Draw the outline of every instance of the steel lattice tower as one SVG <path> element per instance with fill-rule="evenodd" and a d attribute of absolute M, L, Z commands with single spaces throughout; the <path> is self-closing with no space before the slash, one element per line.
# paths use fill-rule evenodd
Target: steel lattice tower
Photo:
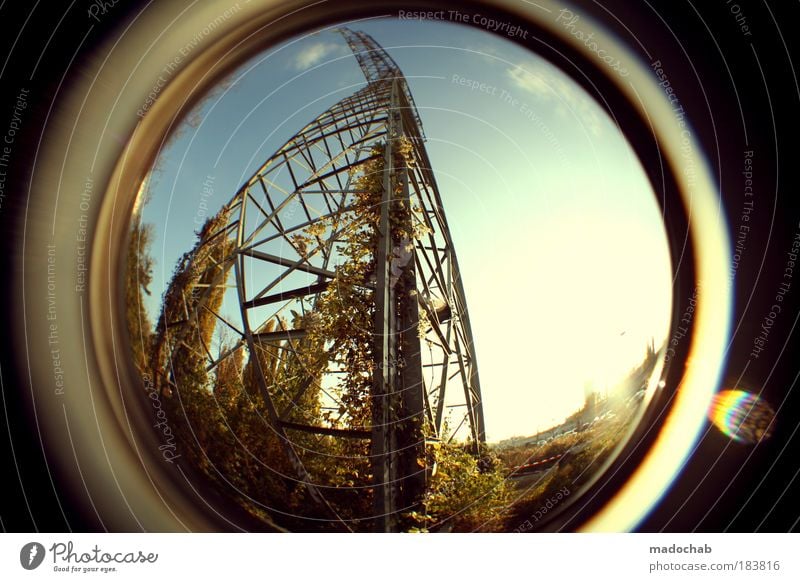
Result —
<path fill-rule="evenodd" d="M 301 326 L 265 325 L 290 312 L 301 322 L 336 279 L 336 265 L 343 261 L 338 247 L 342 234 L 362 227 L 363 218 L 350 212 L 359 173 L 378 156 L 382 156 L 381 196 L 374 275 L 370 280 L 374 301 L 371 427 L 348 424 L 345 410 L 339 423 L 303 422 L 301 411 L 277 408 L 273 386 L 260 373 L 259 389 L 266 405 L 269 426 L 280 437 L 298 479 L 314 501 L 336 514 L 325 498 L 328 488 L 319 486 L 307 470 L 292 437 L 298 432 L 369 441 L 375 514 L 374 530 L 395 531 L 397 514 L 419 506 L 427 477 L 434 468 L 424 466 L 426 440 L 469 438 L 477 453 L 485 438 L 481 394 L 472 335 L 461 276 L 438 189 L 425 148 L 421 121 L 404 75 L 389 54 L 366 33 L 340 29 L 367 80 L 365 87 L 328 108 L 291 138 L 262 165 L 221 210 L 215 223 L 207 225 L 197 255 L 203 254 L 203 245 L 224 250 L 184 299 L 183 315 L 167 323 L 172 347 L 180 344 L 208 313 L 232 331 L 238 340 L 228 349 L 213 356 L 207 337 L 201 340 L 209 373 L 241 348 L 252 356 L 261 350 L 296 351 L 307 331 Z M 391 213 L 398 204 L 413 209 L 405 219 L 423 224 L 426 235 L 412 241 L 397 234 Z M 231 273 L 234 282 L 223 306 L 209 303 L 211 290 L 227 282 Z M 156 368 L 168 369 L 169 347 L 157 355 Z M 314 244 L 301 247 L 295 235 L 310 232 Z M 223 308 L 235 305 L 236 317 L 222 315 Z M 161 373 L 161 385 L 168 386 L 171 378 Z M 296 403 L 307 385 L 291 397 Z M 419 329 L 421 316 L 427 324 L 422 333 Z M 331 369 L 331 376 L 344 371 Z"/>

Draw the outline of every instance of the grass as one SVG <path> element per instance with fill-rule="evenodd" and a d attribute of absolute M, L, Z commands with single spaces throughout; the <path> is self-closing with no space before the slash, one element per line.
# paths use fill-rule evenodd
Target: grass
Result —
<path fill-rule="evenodd" d="M 544 509 L 549 500 L 562 499 L 566 490 L 572 496 L 594 477 L 621 442 L 629 426 L 632 411 L 622 408 L 614 418 L 601 420 L 581 432 L 560 435 L 542 445 L 522 445 L 505 449 L 496 453 L 510 475 L 514 475 L 517 467 L 561 454 L 561 459 L 549 469 L 530 479 L 514 479 L 518 484 L 516 498 L 502 515 L 503 530 L 511 532 L 527 521 L 538 521 L 542 513 L 547 513 L 552 507 Z"/>

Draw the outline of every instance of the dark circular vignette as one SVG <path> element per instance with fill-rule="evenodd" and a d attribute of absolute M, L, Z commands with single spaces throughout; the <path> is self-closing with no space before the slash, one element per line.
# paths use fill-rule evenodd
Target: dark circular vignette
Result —
<path fill-rule="evenodd" d="M 648 63 L 661 61 L 721 187 L 721 209 L 726 215 L 732 244 L 736 243 L 742 220 L 743 152 L 753 151 L 756 196 L 747 241 L 737 270 L 731 343 L 722 386 L 729 388 L 741 381 L 763 395 L 778 412 L 772 438 L 750 448 L 737 445 L 709 426 L 676 483 L 640 527 L 641 531 L 797 531 L 800 512 L 796 503 L 800 465 L 790 452 L 797 449 L 798 403 L 796 380 L 798 372 L 796 328 L 800 286 L 795 280 L 784 301 L 782 315 L 771 329 L 767 350 L 752 358 L 753 345 L 786 268 L 786 252 L 798 231 L 797 184 L 788 150 L 797 133 L 800 93 L 791 59 L 800 57 L 791 27 L 797 24 L 797 5 L 778 2 L 740 3 L 749 28 L 745 32 L 726 2 L 574 2 L 576 10 L 605 24 Z M 2 101 L 0 131 L 10 124 L 19 92 L 27 89 L 29 100 L 13 143 L 0 214 L 6 247 L 2 253 L 4 304 L 3 322 L 13 322 L 21 307 L 13 303 L 21 280 L 20 250 L 27 232 L 25 221 L 47 222 L 49 210 L 28 199 L 28 188 L 43 132 L 59 109 L 59 97 L 96 57 L 94 52 L 147 3 L 120 2 L 96 20 L 86 16 L 92 2 L 54 2 L 24 6 L 9 0 L 0 5 Z M 27 354 L 23 330 L 7 329 L 1 351 L 3 430 L 2 466 L 7 477 L 6 494 L 0 507 L 0 526 L 5 531 L 104 531 L 103 519 L 86 502 L 78 485 L 69 482 L 42 444 L 35 412 L 28 404 L 29 374 L 19 363 L 27 357 L 31 367 L 51 365 L 46 351 Z M 682 255 L 687 224 L 675 191 L 674 177 L 661 169 L 655 142 L 632 108 L 627 107 L 609 80 L 598 74 L 589 75 L 594 85 L 565 67 L 590 93 L 606 99 L 654 183 L 668 194 L 661 202 L 674 258 Z M 593 492 L 542 527 L 549 530 L 573 530 L 615 491 L 654 439 L 661 411 L 671 396 L 667 390 L 650 405 L 650 420 L 642 422 L 629 447 L 600 479 Z M 677 325 L 695 286 L 691 262 L 685 262 L 674 287 L 673 319 Z M 676 364 L 666 371 L 667 386 L 675 388 L 683 372 Z M 230 507 L 228 516 L 244 529 L 259 529 Z M 352 18 L 374 8 L 354 2 L 347 7 Z M 562 63 L 542 45 L 529 47 L 558 64 Z M 568 54 L 586 71 L 593 67 L 574 51 Z M 428 3 L 402 3 L 408 10 Z M 683 362 L 679 353 L 672 362 Z"/>

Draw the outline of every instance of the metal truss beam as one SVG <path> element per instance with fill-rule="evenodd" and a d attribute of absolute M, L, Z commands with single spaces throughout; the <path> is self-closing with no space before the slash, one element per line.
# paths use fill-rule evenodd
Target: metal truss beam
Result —
<path fill-rule="evenodd" d="M 303 462 L 314 451 L 299 451 L 290 433 L 312 433 L 324 438 L 367 439 L 373 474 L 374 530 L 391 532 L 401 527 L 397 513 L 419 505 L 429 468 L 424 468 L 426 434 L 433 439 L 456 438 L 473 442 L 476 452 L 485 439 L 482 399 L 473 340 L 462 280 L 440 194 L 427 153 L 421 121 L 405 77 L 389 54 L 366 33 L 340 29 L 365 76 L 368 85 L 322 112 L 270 156 L 219 212 L 228 220 L 214 232 L 205 233 L 200 249 L 226 241 L 227 254 L 218 260 L 212 272 L 200 277 L 205 286 L 183 298 L 186 306 L 183 320 L 169 323 L 170 345 L 175 346 L 198 332 L 199 313 L 206 309 L 213 291 L 223 286 L 232 271 L 236 290 L 227 294 L 214 315 L 237 334 L 236 341 L 214 356 L 204 344 L 209 372 L 244 347 L 260 368 L 257 352 L 265 346 L 298 354 L 307 331 L 297 322 L 312 313 L 318 299 L 336 281 L 338 265 L 342 264 L 340 240 L 366 227 L 363 217 L 352 211 L 356 187 L 354 180 L 379 155 L 383 156 L 382 197 L 375 260 L 374 290 L 375 304 L 371 428 L 351 424 L 345 409 L 337 422 L 308 423 L 294 405 L 279 413 L 275 405 L 276 387 L 269 384 L 264 369 L 257 374 L 271 429 L 278 435 L 296 474 L 288 477 L 303 485 L 329 518 L 350 529 L 327 500 L 325 492 Z M 423 238 L 412 242 L 412 257 L 397 276 L 396 249 L 401 242 L 391 220 L 392 208 L 399 203 L 412 209 L 408 219 L 428 228 Z M 412 147 L 405 157 L 397 155 L 396 144 L 402 139 Z M 341 401 L 323 380 L 323 392 L 341 409 Z M 331 379 L 348 372 L 331 363 L 328 371 Z M 308 388 L 308 381 L 292 399 L 293 405 Z M 419 331 L 421 312 L 430 327 Z"/>

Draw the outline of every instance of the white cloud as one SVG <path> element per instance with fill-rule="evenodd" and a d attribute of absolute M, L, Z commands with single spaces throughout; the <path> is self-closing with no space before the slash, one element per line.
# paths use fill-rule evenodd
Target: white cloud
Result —
<path fill-rule="evenodd" d="M 582 89 L 571 81 L 562 73 L 544 64 L 530 64 L 528 65 L 518 65 L 507 69 L 506 73 L 513 85 L 533 95 L 539 100 L 556 104 L 557 113 L 566 114 L 575 118 L 593 135 L 600 135 L 602 127 L 598 107 Z"/>
<path fill-rule="evenodd" d="M 498 49 L 496 45 L 485 43 L 481 44 L 475 45 L 470 44 L 465 46 L 464 49 L 475 55 L 475 57 L 480 58 L 485 62 L 493 65 L 497 64 L 510 63 L 507 59 L 507 55 Z"/>
<path fill-rule="evenodd" d="M 341 52 L 343 47 L 340 45 L 330 42 L 318 41 L 302 49 L 290 62 L 291 67 L 299 71 L 308 69 Z"/>

